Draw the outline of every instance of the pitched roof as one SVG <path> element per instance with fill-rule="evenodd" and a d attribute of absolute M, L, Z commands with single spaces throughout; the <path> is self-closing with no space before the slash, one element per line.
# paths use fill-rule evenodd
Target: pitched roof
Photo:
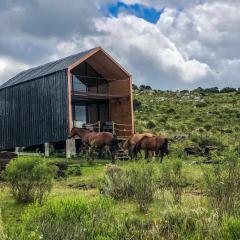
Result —
<path fill-rule="evenodd" d="M 66 69 L 71 65 L 92 51 L 97 48 L 94 48 L 89 50 L 85 51 L 66 57 L 55 61 L 47 63 L 43 65 L 26 70 L 21 72 L 14 77 L 10 79 L 6 82 L 1 85 L 0 88 L 1 89 L 11 86 L 41 77 L 59 71 Z"/>

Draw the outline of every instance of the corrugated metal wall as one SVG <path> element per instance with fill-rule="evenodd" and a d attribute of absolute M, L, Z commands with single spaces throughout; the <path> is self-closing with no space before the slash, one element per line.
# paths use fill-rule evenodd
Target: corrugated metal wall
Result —
<path fill-rule="evenodd" d="M 0 149 L 12 148 L 18 146 L 20 147 L 41 144 L 45 142 L 55 142 L 65 140 L 69 133 L 68 97 L 67 78 L 66 70 L 64 70 L 41 78 L 0 90 Z"/>

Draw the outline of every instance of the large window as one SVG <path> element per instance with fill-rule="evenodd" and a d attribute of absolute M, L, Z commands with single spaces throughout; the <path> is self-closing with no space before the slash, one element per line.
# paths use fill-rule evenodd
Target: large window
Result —
<path fill-rule="evenodd" d="M 72 90 L 74 91 L 81 92 L 98 93 L 107 94 L 108 92 L 108 82 L 88 64 L 84 62 L 84 63 L 81 64 L 73 71 L 72 76 Z"/>
<path fill-rule="evenodd" d="M 72 104 L 72 112 L 73 122 L 74 126 L 79 127 L 80 127 L 85 123 L 95 123 L 98 121 L 104 122 L 109 121 L 109 102 L 106 100 L 102 101 L 90 101 L 92 102 L 83 101 L 75 103 Z"/>
<path fill-rule="evenodd" d="M 79 77 L 74 75 L 72 75 L 72 83 L 73 87 L 72 87 L 74 91 L 85 92 L 87 92 L 87 85 L 83 83 L 85 82 Z"/>

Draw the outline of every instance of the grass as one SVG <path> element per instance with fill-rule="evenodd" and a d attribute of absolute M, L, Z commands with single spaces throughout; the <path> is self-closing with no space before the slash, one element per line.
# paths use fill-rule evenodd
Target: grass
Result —
<path fill-rule="evenodd" d="M 139 212 L 137 204 L 133 200 L 113 201 L 113 207 L 120 215 L 125 214 L 136 217 L 140 219 L 153 221 L 167 213 L 176 210 L 182 210 L 186 212 L 197 212 L 206 211 L 210 213 L 215 211 L 209 204 L 208 198 L 203 190 L 203 173 L 205 169 L 211 167 L 211 165 L 195 164 L 204 160 L 204 157 L 185 156 L 184 148 L 188 146 L 200 146 L 205 143 L 211 146 L 221 148 L 211 152 L 210 157 L 215 160 L 221 160 L 227 151 L 236 151 L 237 147 L 240 149 L 239 141 L 240 131 L 239 123 L 240 117 L 240 95 L 233 93 L 206 94 L 177 92 L 143 91 L 136 90 L 133 97 L 142 104 L 135 112 L 135 120 L 137 132 L 144 132 L 163 133 L 172 138 L 175 136 L 185 136 L 187 137 L 172 143 L 170 147 L 171 153 L 168 157 L 164 158 L 164 162 L 170 162 L 176 159 L 181 159 L 183 166 L 183 173 L 186 177 L 186 185 L 183 192 L 181 206 L 174 206 L 172 196 L 169 190 L 164 192 L 158 190 L 156 196 L 147 213 L 143 214 Z M 74 168 L 80 167 L 81 175 L 77 176 L 71 175 L 61 179 L 55 179 L 53 189 L 49 196 L 49 199 L 61 199 L 67 197 L 73 198 L 80 197 L 89 201 L 100 198 L 100 194 L 97 188 L 101 178 L 103 177 L 106 166 L 110 164 L 110 160 L 95 160 L 92 167 L 86 160 L 79 158 L 68 160 L 61 158 L 53 157 L 45 160 L 50 163 L 67 161 Z M 6 183 L 0 181 L 0 207 L 2 211 L 2 219 L 4 228 L 16 228 L 22 221 L 22 214 L 29 205 L 17 204 L 13 199 Z M 134 163 L 127 161 L 123 162 L 116 163 L 123 168 L 130 168 Z M 161 166 L 160 162 L 156 159 L 149 160 L 154 164 L 155 169 L 159 170 Z M 143 161 L 139 160 L 137 164 L 141 165 Z"/>
<path fill-rule="evenodd" d="M 63 198 L 67 196 L 71 196 L 74 197 L 79 196 L 83 197 L 87 199 L 93 199 L 99 197 L 99 192 L 96 187 L 85 190 L 74 186 L 80 183 L 87 184 L 98 184 L 100 178 L 103 176 L 104 172 L 105 166 L 111 162 L 101 161 L 102 160 L 95 162 L 94 166 L 89 166 L 87 162 L 83 161 L 80 163 L 82 175 L 80 176 L 70 176 L 66 178 L 58 180 L 55 180 L 54 186 L 49 198 Z M 2 217 L 4 225 L 12 225 L 12 227 L 18 224 L 21 220 L 21 215 L 24 211 L 27 205 L 21 204 L 16 203 L 13 199 L 11 195 L 10 191 L 8 187 L 5 183 L 1 183 L 0 201 L 2 212 Z M 189 181 L 192 182 L 192 186 L 189 186 L 184 196 L 184 204 L 185 202 L 187 207 L 190 202 L 194 208 L 200 201 L 201 203 L 203 197 L 198 191 L 197 184 L 201 179 L 202 172 L 201 171 L 201 167 L 198 165 L 192 165 L 185 161 L 184 166 L 184 171 L 187 173 L 191 173 Z M 171 197 L 166 195 L 164 200 L 162 198 L 162 194 L 158 191 L 157 197 L 150 210 L 149 215 L 155 215 L 162 211 L 165 207 L 164 201 L 169 201 Z M 116 209 L 124 213 L 130 213 L 134 214 L 138 213 L 136 203 L 126 201 L 122 202 L 117 200 L 115 203 Z M 128 162 L 120 162 L 117 164 L 125 168 L 129 167 L 134 163 Z M 72 160 L 71 159 L 72 163 L 79 164 L 79 160 Z M 156 168 L 159 168 L 159 162 L 155 162 L 154 164 Z M 59 161 L 59 159 L 53 159 L 50 161 Z"/>

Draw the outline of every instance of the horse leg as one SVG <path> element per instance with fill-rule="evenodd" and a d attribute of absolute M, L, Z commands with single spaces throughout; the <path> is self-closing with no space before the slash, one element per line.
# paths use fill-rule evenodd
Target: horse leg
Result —
<path fill-rule="evenodd" d="M 133 144 L 131 144 L 129 148 L 129 155 L 131 159 L 131 160 L 136 157 L 137 153 L 136 155 L 135 145 Z"/>
<path fill-rule="evenodd" d="M 145 158 L 146 160 L 149 156 L 149 153 L 147 149 L 145 149 Z"/>
<path fill-rule="evenodd" d="M 98 158 L 103 158 L 103 148 L 102 147 L 98 147 Z"/>
<path fill-rule="evenodd" d="M 161 164 L 163 160 L 164 153 L 161 149 L 159 152 L 160 160 Z"/>

